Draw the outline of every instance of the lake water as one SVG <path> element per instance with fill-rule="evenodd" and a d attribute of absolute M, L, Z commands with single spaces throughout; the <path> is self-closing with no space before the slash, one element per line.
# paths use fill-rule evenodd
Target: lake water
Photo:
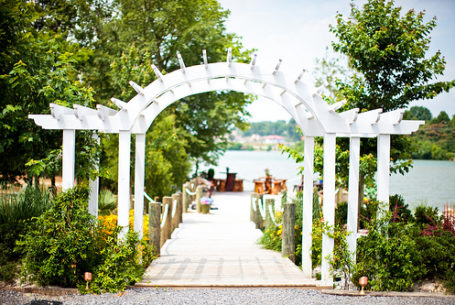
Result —
<path fill-rule="evenodd" d="M 395 174 L 391 176 L 391 183 L 390 188 L 391 194 L 401 194 L 410 207 L 414 207 L 420 204 L 425 204 L 437 207 L 441 210 L 444 204 L 448 203 L 455 204 L 455 162 L 447 161 L 419 160 L 414 160 L 414 167 L 404 176 Z M 219 159 L 218 166 L 214 167 L 216 178 L 225 178 L 226 167 L 229 167 L 229 171 L 237 173 L 237 177 L 244 180 L 244 189 L 248 191 L 253 190 L 253 179 L 264 176 L 266 167 L 274 177 L 288 180 L 287 185 L 289 189 L 296 184 L 300 184 L 301 179 L 298 175 L 298 166 L 293 159 L 289 159 L 284 155 L 277 151 L 228 151 Z M 208 167 L 202 167 L 201 170 L 208 169 Z"/>

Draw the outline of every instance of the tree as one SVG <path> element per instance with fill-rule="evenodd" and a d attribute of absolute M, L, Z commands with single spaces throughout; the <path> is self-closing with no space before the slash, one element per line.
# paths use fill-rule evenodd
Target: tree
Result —
<path fill-rule="evenodd" d="M 441 111 L 438 116 L 431 121 L 431 123 L 441 123 L 446 124 L 450 122 L 450 119 L 448 115 L 445 111 Z"/>
<path fill-rule="evenodd" d="M 338 82 L 342 94 L 348 99 L 350 108 L 370 109 L 381 108 L 385 111 L 406 107 L 411 101 L 423 99 L 431 99 L 443 92 L 448 92 L 455 84 L 455 80 L 447 82 L 435 81 L 438 75 L 443 75 L 445 68 L 445 60 L 440 51 L 428 57 L 427 53 L 431 40 L 430 33 L 436 26 L 436 16 L 428 22 L 424 22 L 425 12 L 416 13 L 413 9 L 401 16 L 401 7 L 394 6 L 394 1 L 376 0 L 368 0 L 361 10 L 352 3 L 350 16 L 346 21 L 341 14 L 337 14 L 337 26 L 331 26 L 330 30 L 340 41 L 332 43 L 334 50 L 348 57 L 350 67 L 356 72 L 348 83 Z"/>
<path fill-rule="evenodd" d="M 414 106 L 410 108 L 411 109 L 405 111 L 404 116 L 403 118 L 409 120 L 424 120 L 428 122 L 432 120 L 432 116 L 431 112 L 428 108 L 421 106 Z"/>
<path fill-rule="evenodd" d="M 8 23 L 1 23 L 2 29 L 0 36 L 5 47 L 1 53 L 0 90 L 0 118 L 2 123 L 0 127 L 0 175 L 2 180 L 14 181 L 18 177 L 22 176 L 30 169 L 29 174 L 34 175 L 46 174 L 55 177 L 59 167 L 53 160 L 48 159 L 49 155 L 58 156 L 55 152 L 61 145 L 61 132 L 43 130 L 27 117 L 28 113 L 49 113 L 49 103 L 55 103 L 71 107 L 73 103 L 91 106 L 93 90 L 85 86 L 76 68 L 85 62 L 90 55 L 90 50 L 83 48 L 78 44 L 67 41 L 64 35 L 48 30 L 37 31 L 33 25 L 39 16 L 33 3 L 26 1 L 13 2 L 3 1 L 1 11 Z M 78 159 L 87 161 L 92 155 L 86 151 L 83 157 Z M 11 29 L 15 31 L 13 35 L 1 34 Z M 28 163 L 35 166 L 28 168 L 24 165 Z M 45 170 L 45 163 L 50 165 Z M 76 174 L 82 174 L 79 169 Z M 39 159 L 45 160 L 39 163 Z"/>
<path fill-rule="evenodd" d="M 401 7 L 394 6 L 394 1 L 376 0 L 368 0 L 360 10 L 356 5 L 352 4 L 350 17 L 346 20 L 342 14 L 337 14 L 337 24 L 329 29 L 338 38 L 338 42 L 332 42 L 334 50 L 348 57 L 348 63 L 353 72 L 352 77 L 346 82 L 340 80 L 336 82 L 340 92 L 348 102 L 344 109 L 359 107 L 361 111 L 382 108 L 385 112 L 405 107 L 413 100 L 430 99 L 443 92 L 448 92 L 455 84 L 455 80 L 447 82 L 436 81 L 437 76 L 442 75 L 445 68 L 445 60 L 439 51 L 429 57 L 427 53 L 431 41 L 430 32 L 436 27 L 436 17 L 425 23 L 424 12 L 416 13 L 413 9 L 401 16 Z M 392 136 L 391 153 L 392 163 L 391 172 L 405 173 L 411 164 L 409 149 L 409 140 L 404 137 Z M 363 139 L 361 147 L 361 155 L 370 154 L 376 155 L 376 141 Z M 360 176 L 361 184 L 364 177 Z"/>

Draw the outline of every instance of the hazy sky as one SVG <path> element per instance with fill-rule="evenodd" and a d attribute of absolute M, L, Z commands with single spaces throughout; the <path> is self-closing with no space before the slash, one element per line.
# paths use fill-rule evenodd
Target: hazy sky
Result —
<path fill-rule="evenodd" d="M 258 49 L 258 64 L 269 66 L 272 71 L 278 59 L 283 59 L 281 70 L 286 72 L 290 78 L 296 77 L 303 67 L 309 71 L 306 76 L 306 81 L 312 84 L 313 80 L 312 73 L 316 58 L 324 57 L 326 48 L 335 37 L 329 31 L 329 24 L 335 24 L 335 14 L 340 12 L 347 17 L 350 11 L 350 0 L 344 0 L 241 0 L 218 0 L 224 8 L 230 10 L 231 14 L 226 24 L 227 30 L 241 36 L 245 47 Z M 431 33 L 432 41 L 429 55 L 440 49 L 447 61 L 445 75 L 438 80 L 448 80 L 455 79 L 455 0 L 396 0 L 396 4 L 402 6 L 405 11 L 413 8 L 417 11 L 425 10 L 427 21 L 435 15 L 438 20 L 436 29 Z M 248 109 L 252 115 L 251 121 L 290 119 L 290 115 L 275 104 L 265 99 L 257 99 Z M 409 106 L 422 105 L 430 109 L 435 116 L 443 109 L 451 116 L 455 113 L 455 89 L 449 93 L 445 93 L 432 100 L 414 102 Z M 365 1 L 353 1 L 357 4 L 361 4 Z"/>

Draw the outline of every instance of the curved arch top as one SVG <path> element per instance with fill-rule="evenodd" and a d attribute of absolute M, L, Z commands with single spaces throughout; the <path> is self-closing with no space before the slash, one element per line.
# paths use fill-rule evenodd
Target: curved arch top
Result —
<path fill-rule="evenodd" d="M 262 96 L 272 100 L 282 106 L 295 120 L 306 136 L 319 136 L 330 133 L 339 136 L 352 136 L 369 137 L 381 134 L 409 134 L 417 129 L 424 121 L 402 121 L 403 110 L 398 110 L 382 114 L 380 109 L 358 114 L 358 108 L 340 113 L 335 111 L 343 105 L 342 101 L 333 105 L 328 105 L 319 95 L 310 93 L 308 88 L 301 80 L 301 75 L 292 81 L 286 78 L 283 72 L 279 71 L 280 60 L 272 73 L 259 66 L 255 65 L 255 56 L 250 64 L 232 62 L 232 57 L 228 55 L 226 62 L 208 63 L 204 52 L 204 64 L 189 67 L 185 67 L 182 58 L 178 56 L 181 68 L 164 75 L 160 73 L 156 67 L 151 65 L 158 79 L 143 88 L 133 82 L 129 83 L 138 94 L 126 103 L 114 98 L 111 100 L 120 108 L 119 112 L 101 105 L 97 105 L 97 110 L 75 105 L 73 109 L 51 104 L 51 115 L 29 115 L 36 123 L 46 129 L 90 129 L 117 133 L 122 130 L 134 133 L 145 133 L 157 116 L 167 107 L 178 100 L 187 96 L 210 91 L 229 90 Z"/>

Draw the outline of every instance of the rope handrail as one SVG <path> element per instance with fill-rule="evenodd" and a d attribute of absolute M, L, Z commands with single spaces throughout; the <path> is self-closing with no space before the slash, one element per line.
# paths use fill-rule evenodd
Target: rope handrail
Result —
<path fill-rule="evenodd" d="M 175 199 L 173 200 L 172 209 L 172 213 L 171 217 L 174 218 L 177 208 L 177 200 Z"/>
<path fill-rule="evenodd" d="M 259 198 L 253 197 L 251 197 L 251 202 L 253 211 L 256 212 L 256 203 L 258 199 Z"/>
<path fill-rule="evenodd" d="M 259 212 L 260 212 L 262 218 L 265 219 L 266 214 L 265 211 L 262 200 L 260 201 L 262 202 L 258 202 L 259 200 L 258 198 L 257 200 L 259 208 Z"/>
<path fill-rule="evenodd" d="M 154 203 L 155 202 L 144 190 L 144 197 L 150 202 Z"/>
<path fill-rule="evenodd" d="M 275 216 L 275 214 L 271 205 L 268 206 L 269 210 L 270 217 L 275 226 L 277 226 L 282 225 L 282 223 L 278 224 L 276 221 Z"/>
<path fill-rule="evenodd" d="M 188 194 L 192 196 L 195 196 L 196 194 L 196 190 L 195 192 L 191 192 L 188 188 L 185 189 L 187 193 Z"/>
<path fill-rule="evenodd" d="M 169 205 L 165 205 L 163 216 L 160 226 L 161 228 L 165 228 L 164 227 L 166 223 L 168 213 L 169 209 Z"/>

